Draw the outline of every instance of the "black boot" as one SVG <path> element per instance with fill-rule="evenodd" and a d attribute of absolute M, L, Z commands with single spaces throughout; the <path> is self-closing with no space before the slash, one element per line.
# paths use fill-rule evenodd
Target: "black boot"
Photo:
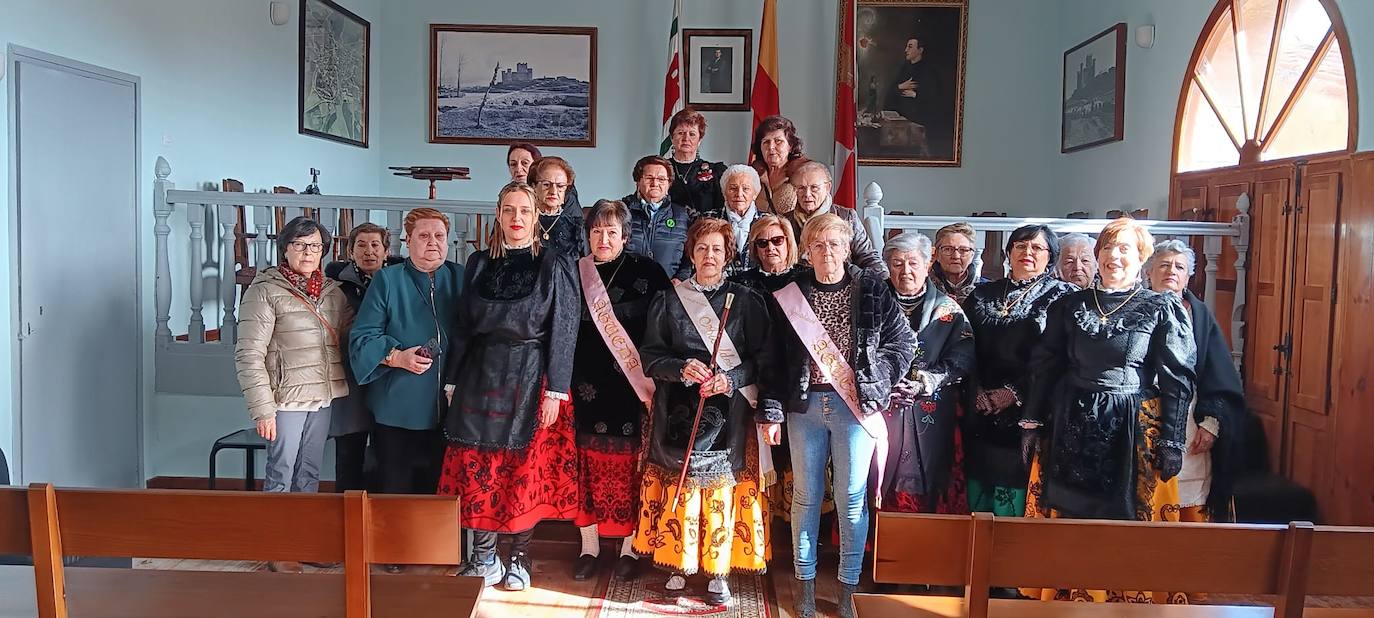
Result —
<path fill-rule="evenodd" d="M 841 588 L 838 603 L 838 616 L 841 618 L 855 618 L 855 613 L 853 605 L 853 595 L 856 591 L 857 585 L 841 583 Z"/>
<path fill-rule="evenodd" d="M 798 618 L 814 618 L 816 606 L 815 599 L 815 579 L 809 580 L 799 580 L 799 584 L 798 594 L 794 602 L 794 610 Z"/>

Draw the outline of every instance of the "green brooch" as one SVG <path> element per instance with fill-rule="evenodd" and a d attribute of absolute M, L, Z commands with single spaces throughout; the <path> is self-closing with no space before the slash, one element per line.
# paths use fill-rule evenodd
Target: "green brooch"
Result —
<path fill-rule="evenodd" d="M 666 226 L 671 229 L 676 227 L 676 222 L 674 218 L 668 218 L 666 221 Z"/>

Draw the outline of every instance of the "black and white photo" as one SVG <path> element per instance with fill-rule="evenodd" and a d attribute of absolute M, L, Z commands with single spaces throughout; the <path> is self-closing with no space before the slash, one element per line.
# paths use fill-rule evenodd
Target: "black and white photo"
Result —
<path fill-rule="evenodd" d="M 1126 23 L 1119 23 L 1064 53 L 1061 152 L 1066 153 L 1109 142 L 1119 141 L 1124 138 L 1124 103 L 1126 44 L 1125 39 Z"/>
<path fill-rule="evenodd" d="M 684 47 L 683 51 L 686 98 L 686 104 L 700 111 L 748 111 L 750 107 L 750 84 L 752 65 L 752 31 L 748 29 L 684 29 L 683 33 Z"/>

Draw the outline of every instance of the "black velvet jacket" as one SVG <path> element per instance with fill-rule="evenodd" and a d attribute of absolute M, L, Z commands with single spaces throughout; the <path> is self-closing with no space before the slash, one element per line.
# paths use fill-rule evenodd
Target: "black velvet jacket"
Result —
<path fill-rule="evenodd" d="M 457 385 L 444 426 L 448 439 L 464 444 L 493 448 L 525 448 L 534 434 L 543 391 L 569 392 L 581 295 L 573 258 L 547 249 L 534 256 L 529 248 L 507 251 L 504 257 L 492 258 L 487 250 L 469 256 L 452 348 L 453 361 L 445 383 Z"/>
<path fill-rule="evenodd" d="M 1049 445 L 1042 450 L 1045 505 L 1079 518 L 1138 519 L 1135 478 L 1150 471 L 1141 470 L 1137 451 L 1143 451 L 1147 432 L 1155 433 L 1150 456 L 1162 449 L 1185 450 L 1186 417 L 1194 388 L 1195 344 L 1180 297 L 1139 287 L 1124 291 L 1106 292 L 1093 288 L 1069 294 L 1051 307 L 1045 333 L 1032 356 L 1033 378 L 1021 419 L 1048 426 Z M 1158 399 L 1157 412 L 1142 411 L 1145 400 Z"/>
<path fill-rule="evenodd" d="M 719 182 L 726 168 L 724 163 L 709 162 L 698 158 L 690 163 L 681 163 L 668 158 L 674 169 L 674 180 L 669 190 L 669 196 L 672 202 L 685 205 L 694 210 L 697 215 L 706 214 L 723 217 L 722 210 L 725 206 L 722 189 Z"/>
<path fill-rule="evenodd" d="M 1010 386 L 1024 403 L 1030 388 L 1030 357 L 1044 330 L 1049 309 L 1053 302 L 1076 289 L 1070 284 L 1043 275 L 1020 283 L 1009 278 L 978 285 L 963 304 L 966 315 L 973 329 L 976 354 L 976 366 L 965 392 L 965 413 L 963 425 L 966 451 L 965 464 L 969 477 L 984 483 L 1002 486 L 1024 488 L 1027 482 L 1028 472 L 1021 460 L 1019 419 L 1022 413 L 1018 404 L 992 415 L 981 415 L 973 405 L 973 397 L 979 389 L 990 390 Z M 937 279 L 933 270 L 929 281 L 936 284 Z"/>
<path fill-rule="evenodd" d="M 882 272 L 849 264 L 846 270 L 857 286 L 852 309 L 854 336 L 854 348 L 849 363 L 855 372 L 858 394 L 861 404 L 875 403 L 884 406 L 888 403 L 893 385 L 905 376 L 915 356 L 916 339 Z M 793 329 L 785 327 L 785 345 L 779 395 L 785 399 L 787 413 L 805 413 L 810 383 L 811 358 Z M 795 280 L 804 295 L 810 302 L 815 276 L 802 276 Z"/>
<path fill-rule="evenodd" d="M 583 213 L 575 187 L 569 187 L 563 208 L 559 215 L 539 214 L 537 234 L 549 234 L 547 239 L 541 239 L 542 248 L 555 250 L 566 254 L 575 259 L 588 255 L 590 251 L 585 229 Z"/>
<path fill-rule="evenodd" d="M 1235 478 L 1242 468 L 1240 458 L 1241 448 L 1246 442 L 1245 429 L 1248 412 L 1243 392 L 1241 377 L 1234 364 L 1227 342 L 1211 309 L 1190 291 L 1184 290 L 1184 297 L 1189 307 L 1193 337 L 1197 351 L 1196 370 L 1196 405 L 1194 409 L 1195 420 L 1199 423 L 1207 417 L 1215 417 L 1219 424 L 1220 432 L 1210 451 L 1212 464 L 1212 483 L 1206 506 L 1214 522 L 1228 519 Z"/>

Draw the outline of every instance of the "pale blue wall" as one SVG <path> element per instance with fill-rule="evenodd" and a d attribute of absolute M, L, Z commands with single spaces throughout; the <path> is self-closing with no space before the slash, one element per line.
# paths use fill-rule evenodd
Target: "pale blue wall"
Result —
<path fill-rule="evenodd" d="M 1056 31 L 1058 49 L 1065 51 L 1119 21 L 1128 24 L 1125 140 L 1065 155 L 1058 154 L 1058 117 L 1051 118 L 1057 178 L 1045 215 L 1058 215 L 1084 209 L 1100 216 L 1110 209 L 1150 208 L 1151 216 L 1160 217 L 1167 213 L 1175 113 L 1180 89 L 1194 46 L 1215 3 L 1201 0 L 1060 0 L 1062 23 Z M 1374 2 L 1367 0 L 1336 0 L 1349 34 L 1358 85 L 1362 130 L 1358 144 L 1362 151 L 1374 148 L 1374 60 Z M 1156 24 L 1156 43 L 1150 50 L 1134 45 L 1134 28 L 1143 24 Z"/>
<path fill-rule="evenodd" d="M 171 162 L 175 182 L 184 189 L 226 177 L 242 179 L 250 190 L 279 184 L 304 187 L 311 166 L 325 170 L 320 183 L 332 193 L 367 195 L 378 193 L 379 148 L 362 149 L 297 134 L 297 2 L 292 2 L 292 19 L 287 26 L 270 25 L 266 0 L 4 0 L 0 12 L 0 50 L 14 44 L 142 77 L 142 166 L 140 179 L 145 223 L 142 228 L 145 347 L 145 474 L 204 474 L 204 454 L 222 426 L 247 424 L 240 399 L 177 399 L 152 395 L 153 255 L 151 192 L 154 160 L 161 154 Z M 13 453 L 12 368 L 8 342 L 0 352 L 0 446 Z M 0 341 L 12 342 L 10 295 L 13 288 L 7 252 L 0 252 Z M 9 195 L 8 122 L 0 122 L 6 136 L 0 140 L 0 195 Z M 345 0 L 341 3 L 375 24 L 379 16 L 380 0 Z M 377 49 L 374 25 L 373 84 L 384 50 Z M 12 240 L 7 217 L 0 217 L 0 239 Z M 0 117 L 7 116 L 7 100 L 0 96 Z M 195 458 L 168 457 L 193 450 Z M 53 144 L 55 148 L 80 147 L 76 144 Z M 81 182 L 78 170 L 71 181 Z"/>

